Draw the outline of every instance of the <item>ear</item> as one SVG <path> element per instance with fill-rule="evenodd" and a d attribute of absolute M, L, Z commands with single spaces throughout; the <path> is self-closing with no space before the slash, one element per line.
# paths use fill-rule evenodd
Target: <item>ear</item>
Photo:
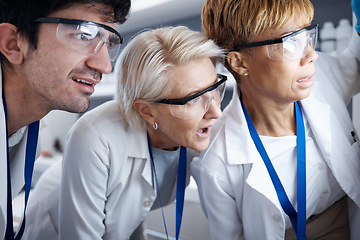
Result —
<path fill-rule="evenodd" d="M 247 57 L 246 59 L 245 53 L 237 52 L 233 51 L 233 52 L 228 53 L 227 57 L 227 61 L 232 70 L 237 73 L 241 76 L 244 76 L 249 73 L 248 72 L 246 61 Z"/>
<path fill-rule="evenodd" d="M 24 40 L 17 32 L 17 27 L 9 23 L 1 23 L 0 26 L 0 51 L 7 59 L 10 63 L 15 64 L 20 64 L 23 62 L 24 58 L 24 54 L 23 50 L 21 46 L 23 46 Z"/>
<path fill-rule="evenodd" d="M 150 103 L 142 99 L 136 99 L 133 104 L 133 107 L 145 121 L 151 125 L 153 125 L 155 121 L 155 118 L 152 111 L 153 111 L 153 109 Z"/>

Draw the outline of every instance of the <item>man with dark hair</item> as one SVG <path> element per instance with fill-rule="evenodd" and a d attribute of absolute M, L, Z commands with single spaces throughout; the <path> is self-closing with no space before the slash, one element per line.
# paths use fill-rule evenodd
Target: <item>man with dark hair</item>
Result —
<path fill-rule="evenodd" d="M 25 184 L 25 209 L 30 188 L 33 165 L 36 154 L 39 120 L 52 110 L 56 109 L 79 113 L 86 111 L 89 106 L 89 97 L 94 91 L 95 85 L 101 81 L 102 74 L 111 72 L 112 68 L 111 61 L 116 60 L 122 41 L 121 35 L 115 30 L 115 23 L 124 23 L 130 8 L 130 0 L 35 0 L 31 1 L 13 0 L 0 0 L 0 89 L 1 94 L 0 117 L 0 239 L 14 239 L 14 230 L 12 224 L 12 200 L 19 192 Z M 15 239 L 20 239 L 25 225 L 24 221 Z"/>

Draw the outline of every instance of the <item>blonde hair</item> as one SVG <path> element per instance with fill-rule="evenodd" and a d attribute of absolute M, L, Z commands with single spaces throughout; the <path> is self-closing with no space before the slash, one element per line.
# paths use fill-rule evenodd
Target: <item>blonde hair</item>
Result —
<path fill-rule="evenodd" d="M 270 29 L 279 29 L 295 18 L 300 21 L 311 23 L 314 13 L 313 4 L 308 0 L 206 0 L 202 10 L 202 28 L 204 33 L 208 38 L 212 39 L 220 46 L 231 52 L 236 46 L 247 42 L 253 37 Z"/>
<path fill-rule="evenodd" d="M 183 65 L 194 59 L 206 57 L 210 58 L 214 64 L 224 58 L 224 51 L 217 46 L 213 41 L 205 37 L 202 33 L 191 30 L 183 26 L 177 27 L 168 27 L 145 31 L 135 36 L 129 44 L 125 47 L 120 56 L 116 67 L 119 71 L 118 78 L 117 94 L 116 99 L 125 122 L 134 128 L 139 127 L 145 122 L 133 107 L 133 104 L 136 99 L 142 99 L 151 102 L 167 97 L 170 92 L 174 87 L 167 73 L 178 66 Z"/>

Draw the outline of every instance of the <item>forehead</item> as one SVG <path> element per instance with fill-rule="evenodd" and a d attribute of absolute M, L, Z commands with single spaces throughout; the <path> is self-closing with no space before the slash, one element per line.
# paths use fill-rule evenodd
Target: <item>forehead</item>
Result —
<path fill-rule="evenodd" d="M 111 27 L 114 27 L 113 18 L 109 19 L 109 17 L 108 13 L 112 11 L 111 7 L 103 4 L 95 3 L 90 4 L 88 3 L 75 3 L 68 6 L 68 7 L 55 12 L 49 15 L 49 17 L 58 17 L 63 18 L 76 19 L 93 22 L 101 23 L 107 25 Z"/>
<path fill-rule="evenodd" d="M 205 89 L 209 87 L 214 84 L 217 79 L 217 75 L 213 64 L 210 58 L 202 58 L 189 61 L 187 64 L 180 66 L 175 67 L 172 71 L 169 72 L 168 77 L 169 81 L 171 81 L 172 89 L 170 93 L 169 98 L 180 98 L 192 95 Z"/>

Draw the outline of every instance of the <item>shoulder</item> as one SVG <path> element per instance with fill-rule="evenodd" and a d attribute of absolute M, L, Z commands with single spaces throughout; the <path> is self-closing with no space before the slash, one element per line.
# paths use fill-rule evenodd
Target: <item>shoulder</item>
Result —
<path fill-rule="evenodd" d="M 76 133 L 83 137 L 91 137 L 103 139 L 117 139 L 124 138 L 124 140 L 130 135 L 131 130 L 125 123 L 117 105 L 116 101 L 112 100 L 101 105 L 84 114 L 74 125 L 72 129 L 72 133 Z"/>
<path fill-rule="evenodd" d="M 116 101 L 109 101 L 90 111 L 83 115 L 74 125 L 70 131 L 70 133 L 67 144 L 69 149 L 73 151 L 77 151 L 77 149 L 86 149 L 83 154 L 92 154 L 98 156 L 108 157 L 111 154 L 117 157 L 129 156 L 140 157 L 146 156 L 143 149 L 147 149 L 146 126 L 135 129 L 131 128 L 125 123 L 117 104 Z"/>

